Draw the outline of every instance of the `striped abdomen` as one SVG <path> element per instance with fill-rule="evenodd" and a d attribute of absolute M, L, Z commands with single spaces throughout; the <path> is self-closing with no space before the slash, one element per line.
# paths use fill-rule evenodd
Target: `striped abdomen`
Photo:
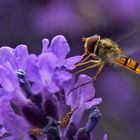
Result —
<path fill-rule="evenodd" d="M 119 59 L 115 60 L 115 62 L 129 69 L 138 74 L 140 74 L 140 66 L 135 60 L 128 58 L 124 56 L 121 56 Z"/>

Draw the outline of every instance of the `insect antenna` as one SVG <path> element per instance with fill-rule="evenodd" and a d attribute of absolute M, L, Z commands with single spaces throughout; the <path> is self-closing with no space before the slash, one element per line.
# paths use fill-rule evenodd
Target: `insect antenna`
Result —
<path fill-rule="evenodd" d="M 90 81 L 84 83 L 79 85 L 80 86 L 75 87 L 68 92 L 67 95 L 67 96 L 73 91 L 80 87 L 88 84 L 96 80 L 100 73 L 104 67 L 106 63 L 104 60 L 100 65 L 100 66 L 95 76 L 93 77 L 92 78 Z"/>
<path fill-rule="evenodd" d="M 80 87 L 88 84 L 91 83 L 97 79 L 93 78 L 89 81 L 84 83 L 79 85 L 80 86 L 75 87 L 68 92 L 67 95 L 67 96 L 73 91 Z"/>

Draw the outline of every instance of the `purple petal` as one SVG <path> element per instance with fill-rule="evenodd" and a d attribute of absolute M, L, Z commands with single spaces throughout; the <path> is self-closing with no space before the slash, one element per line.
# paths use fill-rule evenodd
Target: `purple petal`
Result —
<path fill-rule="evenodd" d="M 33 83 L 31 89 L 31 90 L 33 94 L 38 94 L 42 91 L 43 87 L 41 84 L 37 83 Z"/>
<path fill-rule="evenodd" d="M 83 85 L 80 87 L 72 91 L 69 95 L 69 96 L 65 97 L 68 99 L 66 101 L 68 105 L 70 105 L 72 109 L 76 108 L 77 106 L 78 108 L 74 113 L 71 119 L 71 122 L 74 122 L 76 126 L 78 126 L 83 114 L 86 108 L 87 109 L 88 109 L 95 105 L 99 104 L 102 101 L 101 98 L 94 98 L 95 94 L 95 90 L 93 86 L 92 81 L 91 83 L 84 85 Z M 85 75 L 80 75 L 78 79 L 78 80 L 74 86 L 70 86 L 67 88 L 71 87 L 73 90 L 73 88 L 78 86 L 84 83 L 91 81 L 91 78 Z M 72 85 L 74 84 L 74 80 L 70 80 L 72 81 L 68 84 Z"/>
<path fill-rule="evenodd" d="M 106 133 L 103 138 L 103 140 L 108 140 L 108 137 Z"/>
<path fill-rule="evenodd" d="M 4 46 L 6 47 L 1 47 L 0 50 L 0 64 L 2 64 L 6 62 L 6 61 L 13 60 L 14 56 L 14 49 L 13 49 L 9 47 Z"/>
<path fill-rule="evenodd" d="M 0 88 L 0 99 L 1 101 L 5 100 L 8 101 L 14 98 L 15 95 L 14 92 L 10 93 L 12 92 L 8 92 L 2 88 Z"/>
<path fill-rule="evenodd" d="M 68 68 L 66 69 L 72 70 L 76 67 L 74 65 L 80 61 L 83 57 L 84 56 L 73 56 L 75 57 L 71 57 L 67 59 L 66 60 L 66 65 L 64 65 Z"/>
<path fill-rule="evenodd" d="M 70 122 L 73 122 L 77 128 L 78 128 L 81 120 L 84 112 L 85 110 L 85 105 L 84 104 L 80 106 L 81 107 L 77 109 L 72 116 Z"/>
<path fill-rule="evenodd" d="M 24 136 L 23 140 L 31 140 L 31 138 L 28 134 Z M 46 140 L 42 138 L 43 139 L 40 138 L 39 140 Z M 14 139 L 13 138 L 13 140 L 14 140 Z"/>
<path fill-rule="evenodd" d="M 102 102 L 102 98 L 96 98 L 92 99 L 90 101 L 86 102 L 85 103 L 86 109 L 89 109 L 93 106 L 95 106 L 101 103 Z"/>
<path fill-rule="evenodd" d="M 7 130 L 3 127 L 1 127 L 0 130 L 0 137 L 4 135 L 3 134 L 7 133 Z"/>
<path fill-rule="evenodd" d="M 57 36 L 53 38 L 49 49 L 50 49 L 50 51 L 54 53 L 58 58 L 62 60 L 63 59 L 64 59 L 69 52 L 70 50 L 69 46 L 67 42 L 67 41 L 64 36 L 60 35 Z"/>
<path fill-rule="evenodd" d="M 22 139 L 27 132 L 29 127 L 28 123 L 21 117 L 17 115 L 14 114 L 12 109 L 11 108 L 9 103 L 7 102 L 1 102 L 0 113 L 0 124 L 2 124 L 4 128 L 8 131 L 8 133 L 12 134 L 15 138 L 16 139 Z M 17 126 L 18 123 L 18 128 Z"/>
<path fill-rule="evenodd" d="M 69 73 L 65 71 L 57 71 L 56 73 L 55 71 L 54 80 L 57 84 L 58 85 L 62 86 L 62 84 L 70 79 L 71 79 L 72 75 Z"/>
<path fill-rule="evenodd" d="M 22 59 L 26 59 L 24 58 L 28 56 L 28 53 L 27 46 L 22 44 L 17 46 L 16 47 L 14 51 L 15 53 L 16 58 L 17 57 Z"/>
<path fill-rule="evenodd" d="M 92 106 L 92 101 L 93 103 L 94 106 L 94 101 L 93 101 L 95 94 L 95 90 L 93 86 L 92 82 L 88 84 L 83 85 L 79 87 L 78 86 L 87 82 L 91 81 L 91 78 L 85 75 L 80 75 L 77 82 L 76 83 L 72 89 L 78 87 L 78 88 L 74 90 L 69 94 L 68 98 L 67 103 L 73 108 L 77 107 L 78 104 L 80 106 L 86 103 L 86 101 L 92 100 L 91 101 L 91 102 L 88 103 L 87 106 L 84 107 Z M 72 82 L 71 84 L 73 85 Z"/>
<path fill-rule="evenodd" d="M 17 63 L 18 67 L 18 68 L 25 69 L 25 62 L 29 54 L 28 53 L 27 46 L 25 45 L 18 45 L 15 49 L 14 51 L 15 53 Z"/>
<path fill-rule="evenodd" d="M 55 93 L 59 91 L 59 87 L 55 85 L 57 84 L 54 83 L 52 82 L 48 84 L 47 84 L 46 88 L 47 86 L 47 91 L 51 93 Z"/>
<path fill-rule="evenodd" d="M 73 89 L 75 82 L 75 77 L 76 76 L 72 75 L 71 79 L 64 83 L 66 85 L 63 86 L 65 91 L 66 96 L 68 92 L 72 89 Z M 67 96 L 68 98 L 69 100 L 69 96 Z M 71 91 L 70 95 L 72 93 Z"/>
<path fill-rule="evenodd" d="M 43 47 L 42 52 L 43 53 L 49 52 L 48 51 L 49 40 L 45 38 L 42 40 Z"/>
<path fill-rule="evenodd" d="M 92 98 L 94 98 L 95 94 L 95 90 L 93 84 L 92 79 L 88 76 L 81 74 L 83 75 L 80 75 L 76 84 L 75 83 L 75 87 L 76 87 L 87 82 L 91 81 L 91 83 L 83 85 L 77 89 L 77 91 L 80 96 L 80 101 L 82 105 L 83 103 L 84 102 L 90 100 Z"/>
<path fill-rule="evenodd" d="M 52 73 L 52 71 L 54 71 L 56 67 L 58 61 L 56 57 L 53 53 L 46 53 L 41 55 L 40 55 L 38 59 L 38 65 L 40 69 L 42 69 L 46 68 L 46 70 Z"/>
<path fill-rule="evenodd" d="M 59 89 L 56 85 L 53 80 L 53 78 L 57 64 L 58 60 L 56 56 L 52 53 L 43 53 L 45 54 L 41 54 L 38 59 L 38 64 L 39 72 L 41 76 L 41 81 L 45 89 L 45 85 L 47 89 L 47 90 L 52 93 L 58 92 L 59 90 Z"/>
<path fill-rule="evenodd" d="M 54 71 L 56 67 L 57 63 L 57 59 L 55 55 L 52 53 L 45 53 L 41 55 L 40 55 L 38 59 L 38 64 L 40 75 L 41 75 L 43 84 L 44 84 L 48 83 L 52 81 L 52 77 L 54 73 Z"/>
<path fill-rule="evenodd" d="M 26 61 L 26 70 L 28 78 L 30 81 L 37 82 L 39 83 L 41 81 L 38 67 L 37 66 L 37 56 L 32 54 L 32 55 L 29 56 Z"/>
<path fill-rule="evenodd" d="M 18 81 L 15 73 L 14 73 L 7 68 L 5 66 L 5 68 L 1 66 L 0 67 L 0 72 L 1 74 L 0 79 L 0 83 L 1 85 L 6 91 L 11 92 L 15 91 L 18 86 Z"/>
<path fill-rule="evenodd" d="M 16 90 L 18 91 L 14 92 L 14 97 L 11 101 L 11 102 L 20 107 L 21 107 L 21 108 L 30 103 L 30 100 L 26 98 L 21 90 Z"/>

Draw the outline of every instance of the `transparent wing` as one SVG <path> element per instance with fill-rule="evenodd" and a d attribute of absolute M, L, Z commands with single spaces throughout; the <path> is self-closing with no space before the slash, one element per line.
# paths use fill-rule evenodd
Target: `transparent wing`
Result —
<path fill-rule="evenodd" d="M 137 53 L 140 53 L 140 46 L 133 46 L 132 48 L 128 47 L 126 50 L 126 47 L 123 51 L 123 54 L 127 56 L 129 56 L 133 55 Z"/>

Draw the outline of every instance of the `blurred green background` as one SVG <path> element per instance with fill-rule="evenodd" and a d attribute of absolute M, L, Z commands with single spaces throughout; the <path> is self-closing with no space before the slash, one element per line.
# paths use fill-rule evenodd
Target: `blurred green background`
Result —
<path fill-rule="evenodd" d="M 121 40 L 122 41 L 118 42 L 124 53 L 128 54 L 131 58 L 135 59 L 140 63 L 140 0 L 58 0 L 10 0 L 0 0 L 0 46 L 6 46 L 15 47 L 19 44 L 27 44 L 30 52 L 34 52 L 37 54 L 41 53 L 42 46 L 41 42 L 43 38 L 47 38 L 51 40 L 55 35 L 61 34 L 65 36 L 70 46 L 71 50 L 70 56 L 80 55 L 84 52 L 83 43 L 81 42 L 81 38 L 90 36 L 96 34 L 98 34 L 104 37 L 108 37 L 116 41 Z M 130 71 L 116 66 L 108 65 L 103 71 L 96 82 L 94 84 L 96 91 L 96 97 L 103 97 L 103 102 L 100 106 L 102 111 L 103 117 L 101 121 L 94 132 L 96 140 L 102 139 L 103 134 L 107 133 L 110 140 L 125 140 L 140 139 L 140 100 L 140 76 Z M 83 73 L 93 76 L 94 72 L 91 70 Z M 130 32 L 132 34 L 127 36 Z"/>

